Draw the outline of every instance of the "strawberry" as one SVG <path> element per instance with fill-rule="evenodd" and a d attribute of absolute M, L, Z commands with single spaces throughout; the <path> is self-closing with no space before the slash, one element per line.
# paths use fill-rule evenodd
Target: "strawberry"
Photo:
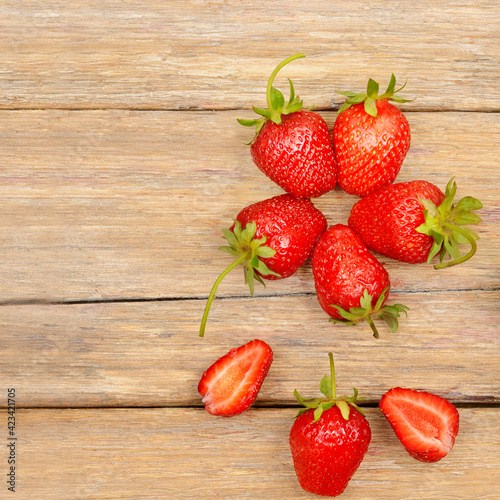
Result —
<path fill-rule="evenodd" d="M 293 85 L 290 79 L 290 98 L 286 104 L 283 94 L 273 86 L 274 79 L 281 68 L 293 60 L 304 57 L 304 54 L 297 54 L 286 59 L 278 65 L 271 75 L 267 87 L 267 99 L 268 109 L 252 108 L 262 117 L 252 120 L 237 119 L 242 126 L 256 126 L 256 134 L 250 148 L 254 162 L 261 171 L 287 192 L 298 197 L 318 197 L 334 188 L 336 184 L 336 169 L 332 145 L 328 127 L 324 119 L 318 114 L 309 110 L 302 110 L 303 102 L 295 94 Z"/>
<path fill-rule="evenodd" d="M 456 408 L 444 398 L 427 392 L 395 387 L 384 394 L 379 405 L 381 410 L 387 419 L 401 442 L 411 456 L 418 460 L 426 462 L 436 462 L 446 456 L 453 446 L 459 429 L 459 414 Z"/>
<path fill-rule="evenodd" d="M 378 96 L 379 86 L 374 80 L 369 79 L 366 93 L 338 92 L 349 97 L 341 108 L 333 128 L 333 141 L 339 186 L 348 193 L 363 197 L 386 185 L 393 183 L 400 169 L 410 146 L 410 128 L 407 120 L 401 111 L 388 101 L 409 102 L 396 95 L 404 86 L 395 91 L 396 79 L 393 73 L 386 92 Z"/>
<path fill-rule="evenodd" d="M 384 306 L 387 299 L 390 283 L 388 273 L 382 265 L 369 251 L 352 229 L 345 225 L 338 224 L 329 228 L 319 239 L 312 254 L 312 267 L 315 283 L 317 297 L 321 306 L 331 318 L 332 322 L 342 322 L 353 325 L 365 320 L 370 324 L 375 338 L 380 337 L 372 318 L 384 320 L 394 333 L 398 327 L 398 318 L 401 312 L 407 313 L 408 308 L 400 303 L 392 306 Z"/>
<path fill-rule="evenodd" d="M 440 263 L 433 267 L 439 269 L 459 264 L 471 258 L 475 252 L 477 235 L 461 225 L 478 223 L 482 220 L 470 211 L 482 208 L 481 201 L 471 197 L 462 198 L 457 204 L 453 204 L 457 186 L 452 178 L 444 193 L 434 185 L 426 181 L 420 180 L 398 183 L 385 187 L 358 201 L 352 208 L 348 223 L 369 249 L 391 258 L 408 263 L 417 263 L 430 262 L 435 255 L 439 253 Z M 456 244 L 469 242 L 471 249 L 466 255 L 462 255 Z M 452 260 L 443 262 L 448 253 Z"/>
<path fill-rule="evenodd" d="M 334 362 L 332 353 L 329 353 L 331 378 L 325 375 L 321 381 L 320 389 L 326 398 L 305 400 L 294 390 L 295 397 L 305 408 L 300 410 L 291 429 L 289 440 L 295 471 L 301 487 L 308 492 L 326 496 L 336 496 L 342 493 L 366 454 L 371 438 L 370 426 L 362 411 L 356 404 L 357 392 L 356 388 L 352 397 L 336 397 Z"/>
<path fill-rule="evenodd" d="M 249 408 L 255 401 L 264 380 L 268 372 L 273 359 L 273 352 L 269 345 L 263 341 L 255 339 L 245 345 L 232 349 L 225 355 L 212 364 L 203 375 L 198 386 L 198 392 L 202 395 L 206 410 L 211 414 L 229 417 L 240 414 Z"/>
<path fill-rule="evenodd" d="M 297 198 L 289 194 L 284 194 L 251 205 L 241 210 L 231 228 L 221 230 L 229 245 L 220 247 L 220 249 L 236 257 L 235 261 L 223 271 L 214 284 L 208 298 L 200 329 L 200 336 L 203 336 L 210 307 L 219 284 L 225 275 L 240 264 L 244 265 L 245 282 L 249 285 L 251 296 L 254 292 L 254 280 L 264 284 L 263 279 L 273 280 L 286 278 L 294 274 L 309 256 L 317 239 L 327 228 L 326 217 L 307 199 Z"/>

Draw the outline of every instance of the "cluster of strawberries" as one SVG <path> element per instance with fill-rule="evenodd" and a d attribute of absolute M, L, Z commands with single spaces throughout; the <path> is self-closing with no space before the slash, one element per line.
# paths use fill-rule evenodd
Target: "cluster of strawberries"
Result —
<path fill-rule="evenodd" d="M 379 85 L 370 78 L 366 93 L 341 93 L 348 98 L 340 110 L 333 128 L 333 142 L 324 118 L 311 110 L 305 110 L 290 81 L 290 97 L 287 103 L 281 92 L 272 85 L 282 66 L 305 55 L 298 54 L 285 59 L 273 72 L 267 84 L 267 109 L 252 108 L 261 116 L 254 120 L 238 120 L 241 125 L 256 127 L 256 135 L 250 146 L 252 157 L 259 169 L 285 190 L 285 194 L 253 204 L 240 211 L 231 228 L 222 230 L 228 245 L 220 248 L 236 259 L 217 279 L 210 293 L 200 327 L 200 336 L 204 335 L 208 314 L 218 286 L 225 275 L 240 264 L 244 266 L 245 280 L 253 296 L 255 281 L 283 279 L 295 273 L 310 256 L 318 301 L 333 322 L 356 324 L 366 320 L 376 337 L 380 336 L 373 320 L 383 320 L 395 333 L 401 313 L 407 314 L 408 308 L 402 304 L 386 305 L 390 287 L 389 274 L 371 251 L 408 263 L 430 262 L 439 253 L 438 269 L 462 263 L 475 254 L 477 234 L 462 226 L 480 223 L 480 218 L 470 211 L 483 207 L 477 199 L 467 196 L 455 204 L 456 183 L 451 179 L 444 193 L 431 183 L 421 180 L 393 184 L 410 146 L 410 128 L 404 114 L 388 101 L 408 102 L 397 95 L 396 80 L 393 74 L 386 91 L 379 96 Z M 299 482 L 306 491 L 335 497 L 343 491 L 366 453 L 371 436 L 369 425 L 356 403 L 357 391 L 350 397 L 336 397 L 333 357 L 330 352 L 331 377 L 323 377 L 319 389 L 326 398 L 305 400 L 295 391 L 296 398 L 305 408 L 299 412 L 290 434 L 290 446 Z M 458 429 L 458 413 L 452 404 L 437 395 L 409 389 L 393 388 L 382 397 L 380 407 L 409 453 L 417 459 L 430 462 L 440 460 L 452 448 Z M 198 388 L 208 411 L 214 415 L 232 416 L 245 411 L 255 400 L 272 361 L 272 349 L 262 340 L 254 340 L 224 355 L 204 373 Z M 328 226 L 327 220 L 311 201 L 335 188 L 337 184 L 345 191 L 361 198 L 352 208 L 348 223 Z M 467 242 L 471 249 L 463 256 L 457 246 Z"/>

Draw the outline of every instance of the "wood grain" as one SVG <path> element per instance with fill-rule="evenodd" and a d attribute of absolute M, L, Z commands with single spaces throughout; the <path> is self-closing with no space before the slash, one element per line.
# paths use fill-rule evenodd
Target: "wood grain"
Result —
<path fill-rule="evenodd" d="M 437 392 L 454 402 L 499 402 L 498 367 L 500 362 L 498 292 L 394 293 L 389 303 L 402 302 L 410 307 L 409 317 L 401 319 L 400 330 L 395 335 L 380 326 L 380 340 L 374 339 L 367 324 L 350 327 L 331 324 L 313 295 L 223 299 L 214 303 L 204 339 L 197 336 L 205 301 L 196 300 L 102 304 L 5 306 L 1 308 L 0 387 L 16 387 L 19 407 L 176 406 L 201 406 L 201 400 L 196 388 L 203 372 L 217 359 L 232 349 L 257 337 L 268 342 L 274 352 L 273 364 L 256 403 L 265 406 L 294 403 L 293 390 L 316 397 L 320 379 L 328 370 L 328 352 L 332 351 L 337 362 L 339 392 L 348 393 L 356 386 L 367 403 L 377 403 L 383 393 L 395 385 Z"/>
<path fill-rule="evenodd" d="M 43 498 L 128 499 L 200 498 L 208 499 L 263 498 L 305 499 L 314 497 L 301 489 L 296 479 L 288 444 L 288 437 L 296 409 L 251 410 L 242 415 L 228 419 L 213 417 L 203 410 L 189 409 L 93 410 L 26 410 L 18 412 L 19 425 L 17 447 L 19 459 L 17 487 L 15 497 L 21 499 Z M 346 499 L 373 499 L 408 500 L 446 498 L 461 500 L 496 500 L 500 495 L 500 452 L 498 410 L 460 408 L 460 430 L 454 447 L 446 458 L 435 464 L 420 463 L 409 456 L 378 409 L 368 408 L 366 414 L 372 430 L 372 439 L 367 455 L 342 496 Z M 3 445 L 0 454 L 3 464 L 7 449 Z"/>
<path fill-rule="evenodd" d="M 229 226 L 241 207 L 283 192 L 256 168 L 244 143 L 252 138 L 252 132 L 238 125 L 235 118 L 249 114 L 240 112 L 138 112 L 110 111 L 0 111 L 1 148 L 0 193 L 0 281 L 0 302 L 37 301 L 104 300 L 165 297 L 171 298 L 207 296 L 214 280 L 230 262 L 229 257 L 216 249 L 222 244 L 220 228 Z M 410 266 L 384 259 L 395 290 L 492 289 L 499 287 L 499 258 L 500 238 L 498 230 L 500 207 L 494 159 L 500 157 L 500 115 L 483 113 L 408 113 L 412 134 L 412 146 L 397 180 L 424 178 L 443 188 L 453 175 L 459 185 L 457 199 L 468 194 L 483 200 L 477 255 L 466 264 L 438 272 L 426 265 Z M 347 222 L 350 207 L 358 199 L 337 189 L 314 201 L 331 223 Z M 308 265 L 291 278 L 270 283 L 267 289 L 258 288 L 257 294 L 308 293 L 315 291 Z M 229 274 L 219 291 L 221 296 L 248 294 L 239 271 Z M 336 113 L 322 114 L 332 128 Z"/>
<path fill-rule="evenodd" d="M 500 58 L 499 3 L 493 0 L 435 2 L 431 0 L 387 2 L 379 6 L 356 0 L 349 3 L 349 9 L 342 0 L 280 0 L 272 3 L 248 4 L 233 0 L 189 1 L 179 0 L 142 2 L 135 0 L 110 0 L 87 3 L 76 0 L 62 2 L 1 2 L 0 12 L 0 108 L 55 108 L 213 109 L 246 108 L 263 105 L 265 86 L 272 69 L 288 55 L 305 52 L 309 57 L 288 67 L 286 74 L 294 79 L 300 95 L 319 109 L 330 109 L 342 100 L 335 90 L 363 90 L 369 77 L 375 78 L 385 87 L 393 71 L 402 82 L 409 80 L 407 96 L 418 99 L 404 107 L 425 110 L 499 110 L 500 89 L 497 84 Z M 284 74 L 279 85 L 287 85 Z"/>

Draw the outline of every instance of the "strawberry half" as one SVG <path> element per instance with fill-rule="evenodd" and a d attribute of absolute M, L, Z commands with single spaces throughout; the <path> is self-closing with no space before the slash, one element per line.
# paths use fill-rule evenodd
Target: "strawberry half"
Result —
<path fill-rule="evenodd" d="M 452 177 L 444 193 L 432 183 L 422 180 L 403 182 L 384 187 L 360 200 L 352 208 L 348 223 L 370 250 L 400 261 L 413 264 L 429 262 L 439 253 L 440 263 L 435 265 L 435 270 L 463 263 L 472 257 L 476 251 L 475 240 L 479 238 L 474 232 L 461 226 L 481 222 L 480 218 L 470 211 L 482 208 L 481 202 L 469 196 L 463 198 L 455 204 L 454 199 L 457 187 Z M 462 243 L 469 243 L 470 251 L 463 255 L 457 246 Z M 448 254 L 452 259 L 444 261 Z"/>
<path fill-rule="evenodd" d="M 342 493 L 366 454 L 371 438 L 370 427 L 361 410 L 356 404 L 357 392 L 356 388 L 352 397 L 336 397 L 334 364 L 332 353 L 329 353 L 331 378 L 325 375 L 320 384 L 320 390 L 326 398 L 304 400 L 296 390 L 293 394 L 304 408 L 300 410 L 291 429 L 289 440 L 295 471 L 301 487 L 308 492 L 326 496 L 337 496 Z"/>
<path fill-rule="evenodd" d="M 407 119 L 399 109 L 388 101 L 409 102 L 396 95 L 404 86 L 395 91 L 396 79 L 393 73 L 387 91 L 379 96 L 379 84 L 370 78 L 366 93 L 338 92 L 349 97 L 341 108 L 333 128 L 333 143 L 337 168 L 338 182 L 341 188 L 348 193 L 363 197 L 395 181 L 411 143 L 410 129 Z"/>
<path fill-rule="evenodd" d="M 262 341 L 256 339 L 240 347 L 232 349 L 224 356 L 218 359 L 203 375 L 198 386 L 198 392 L 202 395 L 206 410 L 213 415 L 219 415 L 228 417 L 240 414 L 249 408 L 254 402 L 271 365 L 273 358 L 273 352 L 269 345 Z"/>
<path fill-rule="evenodd" d="M 341 322 L 353 325 L 366 320 L 372 329 L 374 337 L 378 339 L 379 335 L 373 319 L 383 319 L 394 333 L 398 327 L 398 318 L 402 312 L 407 313 L 408 308 L 400 303 L 390 306 L 384 306 L 387 299 L 390 286 L 389 275 L 383 266 L 370 252 L 350 227 L 340 224 L 331 227 L 322 234 L 315 247 L 311 259 L 317 297 L 321 306 L 334 322 Z"/>
<path fill-rule="evenodd" d="M 247 206 L 239 212 L 231 229 L 222 229 L 223 234 L 229 245 L 218 248 L 232 255 L 236 260 L 222 272 L 215 282 L 209 295 L 200 328 L 200 336 L 203 336 L 209 311 L 217 289 L 224 276 L 241 263 L 244 267 L 245 282 L 253 296 L 255 279 L 263 285 L 263 279 L 270 280 L 286 278 L 295 273 L 309 256 L 318 238 L 327 228 L 326 217 L 307 199 L 297 198 L 289 194 L 284 194 Z"/>
<path fill-rule="evenodd" d="M 453 447 L 459 428 L 459 414 L 456 408 L 444 398 L 424 391 L 396 387 L 384 394 L 380 402 L 380 408 L 394 430 L 397 436 L 410 455 L 415 459 L 426 462 L 435 462 L 441 460 Z"/>
<path fill-rule="evenodd" d="M 256 128 L 256 134 L 250 148 L 254 162 L 260 170 L 283 189 L 294 196 L 307 198 L 318 197 L 334 188 L 336 184 L 336 168 L 332 144 L 327 124 L 319 114 L 309 110 L 302 110 L 303 102 L 295 94 L 293 85 L 290 79 L 290 99 L 286 103 L 283 94 L 273 86 L 274 79 L 280 70 L 287 64 L 296 59 L 305 57 L 305 54 L 297 54 L 286 59 L 277 66 L 271 75 L 267 87 L 267 99 L 268 109 L 252 108 L 261 117 L 253 120 L 237 120 L 242 125 Z"/>

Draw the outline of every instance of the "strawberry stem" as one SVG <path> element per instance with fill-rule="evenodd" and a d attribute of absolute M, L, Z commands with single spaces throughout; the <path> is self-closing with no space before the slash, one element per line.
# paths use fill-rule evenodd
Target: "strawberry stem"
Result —
<path fill-rule="evenodd" d="M 367 322 L 370 326 L 372 330 L 373 334 L 374 337 L 378 339 L 379 338 L 379 334 L 371 316 L 367 316 L 366 319 Z"/>
<path fill-rule="evenodd" d="M 477 247 L 476 243 L 474 239 L 469 233 L 468 231 L 464 230 L 455 224 L 451 224 L 445 221 L 441 221 L 441 225 L 453 231 L 457 232 L 467 239 L 471 246 L 471 250 L 465 255 L 461 256 L 461 257 L 451 261 L 443 262 L 439 264 L 434 265 L 434 269 L 438 270 L 460 264 L 468 260 L 476 253 Z"/>
<path fill-rule="evenodd" d="M 215 296 L 216 291 L 223 278 L 233 269 L 248 258 L 250 251 L 246 251 L 248 252 L 243 253 L 230 265 L 221 273 L 215 282 L 208 297 L 207 303 L 203 315 L 199 333 L 199 337 L 203 337 L 211 305 Z"/>
<path fill-rule="evenodd" d="M 300 58 L 304 58 L 306 54 L 300 53 L 289 57 L 283 61 L 275 68 L 270 77 L 267 86 L 267 90 L 266 94 L 268 107 L 271 113 L 270 118 L 273 122 L 277 124 L 281 124 L 281 109 L 276 109 L 275 103 L 273 102 L 272 95 L 272 87 L 275 78 L 279 72 L 284 66 L 293 61 Z"/>
<path fill-rule="evenodd" d="M 336 389 L 335 372 L 333 355 L 330 351 L 328 354 L 330 362 L 331 382 L 331 400 L 334 401 L 336 400 Z"/>

